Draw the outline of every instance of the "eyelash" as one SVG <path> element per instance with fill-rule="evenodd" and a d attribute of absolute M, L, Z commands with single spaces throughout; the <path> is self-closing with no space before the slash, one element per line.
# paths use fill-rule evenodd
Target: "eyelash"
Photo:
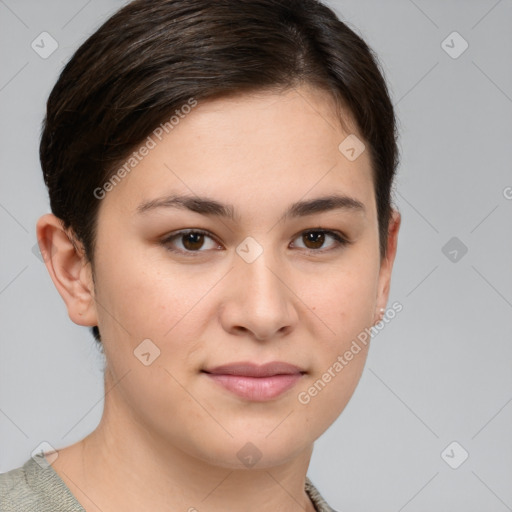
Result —
<path fill-rule="evenodd" d="M 201 234 L 209 237 L 217 243 L 214 237 L 207 231 L 199 229 L 188 229 L 175 232 L 161 240 L 161 245 L 163 245 L 165 249 L 171 252 L 182 254 L 193 257 L 196 257 L 207 251 L 203 250 L 196 250 L 198 251 L 184 250 L 171 248 L 170 243 L 175 239 L 188 234 Z M 303 249 L 309 254 L 321 254 L 340 249 L 353 243 L 344 237 L 339 233 L 335 231 L 318 228 L 305 230 L 298 234 L 295 238 L 308 233 L 325 234 L 331 236 L 335 241 L 334 246 L 329 249 Z"/>

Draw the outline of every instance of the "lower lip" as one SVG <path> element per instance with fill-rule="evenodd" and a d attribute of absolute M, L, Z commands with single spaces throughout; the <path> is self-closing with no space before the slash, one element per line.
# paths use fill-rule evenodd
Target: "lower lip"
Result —
<path fill-rule="evenodd" d="M 243 398 L 254 401 L 263 401 L 270 400 L 277 397 L 295 385 L 301 378 L 302 374 L 295 374 L 277 375 L 266 377 L 252 377 L 236 375 L 222 374 L 212 374 L 206 373 L 206 375 L 229 391 Z"/>

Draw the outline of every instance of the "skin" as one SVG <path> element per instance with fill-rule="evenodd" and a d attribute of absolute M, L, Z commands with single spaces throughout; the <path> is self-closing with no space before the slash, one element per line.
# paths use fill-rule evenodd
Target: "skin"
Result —
<path fill-rule="evenodd" d="M 79 244 L 75 250 L 57 217 L 47 213 L 36 224 L 42 250 L 53 255 L 45 263 L 74 323 L 86 326 L 99 325 L 106 357 L 104 414 L 96 430 L 78 443 L 59 450 L 53 466 L 84 508 L 88 511 L 193 510 L 213 512 L 229 510 L 262 511 L 314 511 L 313 506 L 304 490 L 305 478 L 315 440 L 336 420 L 351 398 L 366 362 L 367 345 L 307 404 L 299 403 L 298 394 L 309 388 L 344 354 L 358 334 L 379 320 L 381 308 L 386 308 L 401 216 L 396 210 L 389 225 L 388 258 L 380 259 L 376 205 L 368 150 L 351 162 L 337 148 L 347 135 L 336 119 L 331 98 L 321 91 L 304 86 L 281 93 L 259 93 L 199 103 L 100 203 L 93 277 Z M 295 364 L 307 372 L 293 388 L 267 402 L 249 401 L 230 393 L 199 371 L 204 368 L 237 361 L 265 362 L 278 360 Z M 206 196 L 235 206 L 237 221 L 178 209 L 162 208 L 137 215 L 138 204 L 172 193 Z M 364 204 L 365 212 L 339 209 L 277 222 L 291 203 L 335 193 L 350 195 Z M 168 245 L 187 254 L 173 253 L 161 243 L 165 236 L 189 227 L 210 231 L 211 237 L 193 245 L 181 236 Z M 136 347 L 147 337 L 160 349 L 160 356 L 147 367 L 133 354 Z M 338 247 L 330 234 L 315 244 L 303 234 L 317 228 L 338 231 L 354 243 Z M 248 264 L 235 250 L 250 235 L 264 250 L 256 260 Z M 261 452 L 261 459 L 251 468 L 244 466 L 236 453 L 249 441 Z"/>

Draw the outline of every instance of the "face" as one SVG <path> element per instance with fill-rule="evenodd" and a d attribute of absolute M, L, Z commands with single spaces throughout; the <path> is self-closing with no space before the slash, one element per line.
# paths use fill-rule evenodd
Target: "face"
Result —
<path fill-rule="evenodd" d="M 355 350 L 353 341 L 377 320 L 378 309 L 386 305 L 390 273 L 389 259 L 381 266 L 375 196 L 368 150 L 351 162 L 337 147 L 350 134 L 341 130 L 330 96 L 305 87 L 283 93 L 266 93 L 219 99 L 199 104 L 153 146 L 145 157 L 102 198 L 98 217 L 93 314 L 101 331 L 107 363 L 106 377 L 117 386 L 105 399 L 115 401 L 118 410 L 159 440 L 194 457 L 226 467 L 244 467 L 244 455 L 262 456 L 258 467 L 269 467 L 286 461 L 308 449 L 342 412 L 358 384 L 369 346 L 359 341 Z M 273 362 L 292 364 L 266 368 L 268 375 L 255 376 L 259 365 Z M 215 367 L 232 364 L 243 365 L 219 370 Z M 333 201 L 314 201 L 329 196 Z"/>

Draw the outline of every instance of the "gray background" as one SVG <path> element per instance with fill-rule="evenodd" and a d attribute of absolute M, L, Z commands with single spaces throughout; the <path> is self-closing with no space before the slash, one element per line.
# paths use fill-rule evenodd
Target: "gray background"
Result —
<path fill-rule="evenodd" d="M 396 202 L 403 218 L 389 304 L 399 300 L 404 309 L 374 339 L 361 382 L 343 414 L 317 442 L 308 475 L 333 507 L 341 511 L 402 511 L 499 512 L 512 510 L 512 321 L 512 199 L 512 159 L 512 1 L 353 0 L 329 2 L 339 15 L 373 47 L 381 60 L 400 121 L 402 159 L 397 178 Z M 37 217 L 50 210 L 38 160 L 39 132 L 47 97 L 64 63 L 85 38 L 125 2 L 90 0 L 19 1 L 0 0 L 1 105 L 0 200 L 1 245 L 0 284 L 1 339 L 0 354 L 0 473 L 21 465 L 43 440 L 58 448 L 74 443 L 93 430 L 101 418 L 103 399 L 102 360 L 87 329 L 72 324 L 43 264 L 33 253 Z M 60 46 L 51 56 L 43 60 L 30 45 L 43 30 L 49 32 Z M 467 460 L 455 470 L 440 455 L 455 440 L 470 454 Z M 455 30 L 470 44 L 457 59 L 448 54 L 441 43 Z M 466 245 L 468 252 L 454 260 L 444 247 L 453 236 L 455 249 Z M 461 40 L 447 39 L 454 52 L 461 48 Z M 459 460 L 461 447 L 449 452 L 451 462 Z"/>

